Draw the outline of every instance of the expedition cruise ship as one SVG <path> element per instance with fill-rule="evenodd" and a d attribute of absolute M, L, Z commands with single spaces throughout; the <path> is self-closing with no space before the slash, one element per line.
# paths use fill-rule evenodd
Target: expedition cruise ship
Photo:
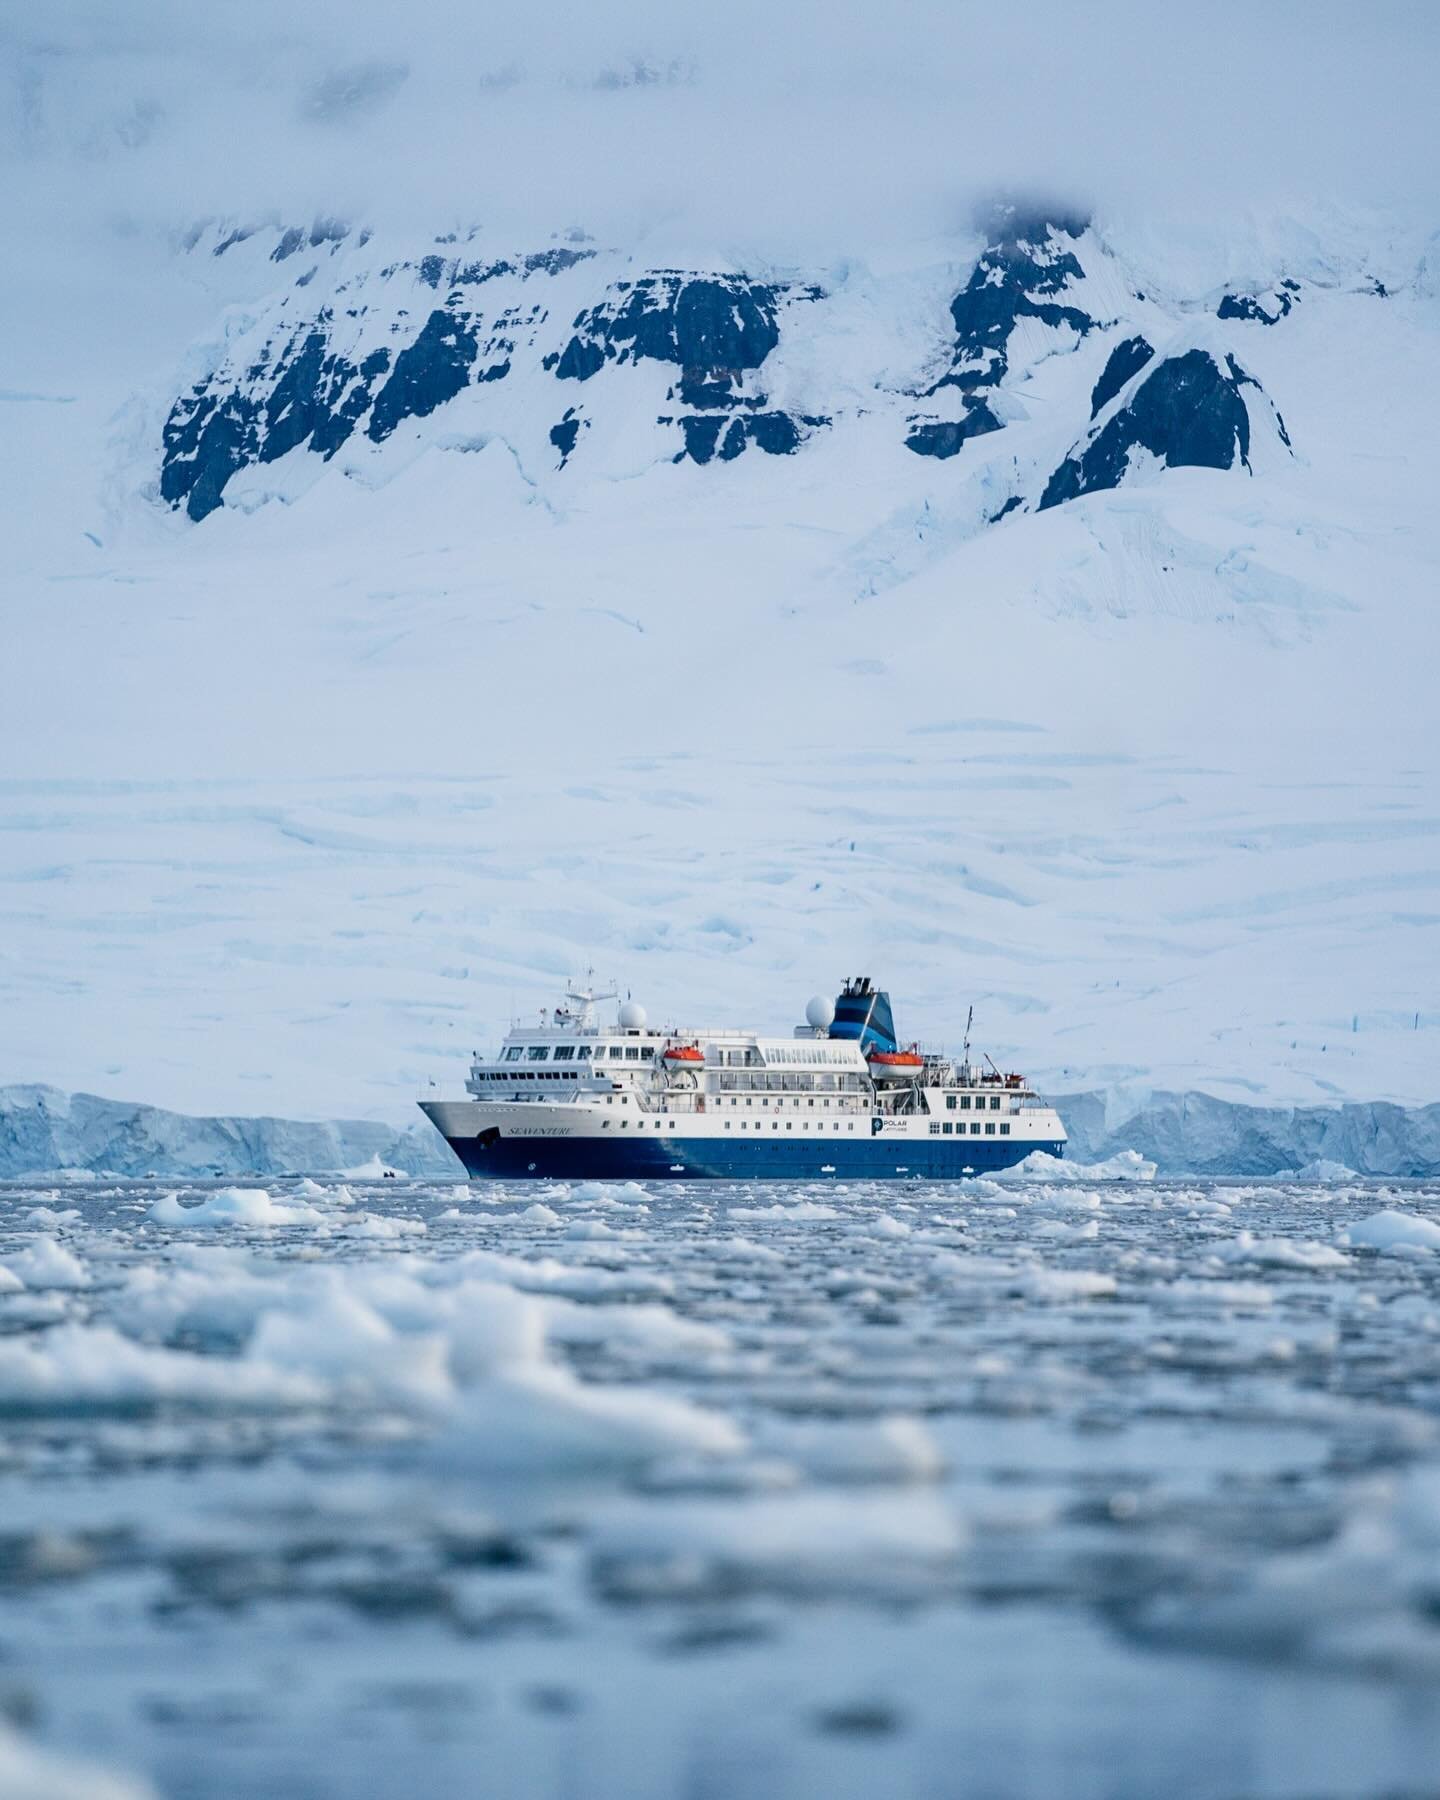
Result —
<path fill-rule="evenodd" d="M 970 1062 L 968 1038 L 960 1061 L 898 1042 L 888 995 L 862 976 L 846 982 L 835 1002 L 817 996 L 791 1037 L 769 1037 L 746 1031 L 655 1029 L 634 1000 L 619 1004 L 613 1028 L 596 1022 L 596 1005 L 614 997 L 577 985 L 534 1027 L 512 1027 L 495 1058 L 474 1057 L 463 1101 L 426 1100 L 419 1103 L 473 1176 L 508 1178 L 754 1179 L 954 1179 L 1004 1169 L 1037 1150 L 1060 1156 L 1067 1136 L 1057 1113 L 1020 1076 Z"/>

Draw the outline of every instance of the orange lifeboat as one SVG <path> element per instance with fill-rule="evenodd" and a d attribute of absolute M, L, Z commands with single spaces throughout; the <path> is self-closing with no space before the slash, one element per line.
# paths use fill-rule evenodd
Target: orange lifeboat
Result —
<path fill-rule="evenodd" d="M 902 1080 L 919 1073 L 923 1067 L 923 1058 L 913 1046 L 906 1050 L 887 1051 L 873 1050 L 867 1054 L 867 1063 L 872 1076 L 875 1080 Z"/>
<path fill-rule="evenodd" d="M 704 1053 L 695 1044 L 676 1044 L 665 1047 L 662 1059 L 667 1063 L 683 1066 L 691 1066 L 705 1063 Z"/>

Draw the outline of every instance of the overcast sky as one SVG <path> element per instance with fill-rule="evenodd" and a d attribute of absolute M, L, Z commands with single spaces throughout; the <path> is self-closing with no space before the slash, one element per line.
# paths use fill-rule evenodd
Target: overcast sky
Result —
<path fill-rule="evenodd" d="M 1316 200 L 1435 214 L 1438 6 L 1419 0 L 1343 5 L 1330 0 L 1004 6 L 907 0 L 854 9 L 789 0 L 738 0 L 699 9 L 639 0 L 584 5 L 542 0 L 493 7 L 435 0 L 254 0 L 224 8 L 174 0 L 4 0 L 4 148 L 12 197 L 166 225 L 199 215 L 334 211 L 383 225 L 396 217 L 438 228 L 469 221 L 524 235 L 577 223 L 617 239 L 664 218 L 723 243 L 740 237 L 782 256 L 949 232 L 995 187 L 1042 189 L 1116 212 L 1223 215 L 1245 207 L 1309 209 Z"/>

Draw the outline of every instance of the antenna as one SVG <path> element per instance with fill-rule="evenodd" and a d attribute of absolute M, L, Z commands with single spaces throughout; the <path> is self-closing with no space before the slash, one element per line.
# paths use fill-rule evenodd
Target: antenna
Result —
<path fill-rule="evenodd" d="M 986 1059 L 997 1078 L 1003 1080 L 1003 1076 L 991 1056 L 987 1053 L 983 1053 Z"/>
<path fill-rule="evenodd" d="M 594 969 L 587 970 L 584 982 L 573 981 L 567 986 L 565 998 L 574 1003 L 576 1011 L 575 1022 L 580 1030 L 590 1029 L 594 1022 L 594 1008 L 597 1002 L 616 997 L 616 990 L 613 984 L 606 993 L 597 991 L 594 986 Z"/>
<path fill-rule="evenodd" d="M 962 1062 L 968 1065 L 970 1058 L 971 1029 L 973 1024 L 973 1003 L 969 1008 L 964 1038 Z"/>

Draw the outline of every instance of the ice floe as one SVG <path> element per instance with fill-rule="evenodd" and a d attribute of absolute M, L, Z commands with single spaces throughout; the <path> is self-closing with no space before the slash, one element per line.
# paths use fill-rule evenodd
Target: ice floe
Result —
<path fill-rule="evenodd" d="M 1345 1227 L 1339 1235 L 1339 1241 L 1352 1246 L 1392 1252 L 1416 1253 L 1440 1250 L 1440 1224 L 1416 1214 L 1384 1209 Z"/>

